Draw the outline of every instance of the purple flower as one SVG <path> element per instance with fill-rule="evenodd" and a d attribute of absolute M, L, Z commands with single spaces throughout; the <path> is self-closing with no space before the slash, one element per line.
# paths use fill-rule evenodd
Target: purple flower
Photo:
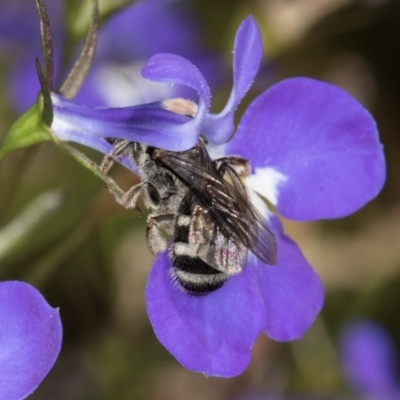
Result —
<path fill-rule="evenodd" d="M 218 68 L 216 60 L 209 54 L 192 50 L 200 48 L 197 38 L 201 37 L 196 21 L 185 1 L 170 2 L 162 0 L 146 0 L 122 9 L 110 17 L 102 27 L 99 33 L 99 43 L 96 59 L 77 98 L 78 102 L 99 106 L 121 106 L 153 101 L 163 96 L 177 96 L 177 87 L 152 83 L 141 78 L 139 70 L 147 58 L 160 51 L 166 51 L 182 54 L 194 61 L 199 62 L 208 77 L 214 77 Z M 35 59 L 40 53 L 40 37 L 38 33 L 38 19 L 34 1 L 10 0 L 0 6 L 0 48 L 4 41 L 7 59 L 14 58 L 8 85 L 12 102 L 17 110 L 24 111 L 35 101 L 39 88 L 34 66 Z M 59 61 L 65 19 L 62 0 L 46 2 L 46 7 L 49 12 L 56 52 L 55 60 Z M 129 37 L 130 47 L 126 46 L 126 37 Z M 60 72 L 58 61 L 55 69 Z"/>
<path fill-rule="evenodd" d="M 202 50 L 200 39 L 202 36 L 198 22 L 188 3 L 184 0 L 171 1 L 159 0 L 145 0 L 124 8 L 109 18 L 99 31 L 98 44 L 94 61 L 90 71 L 80 91 L 76 97 L 76 101 L 87 105 L 120 107 L 146 103 L 168 97 L 188 96 L 188 90 L 184 87 L 156 83 L 143 79 L 140 70 L 148 58 L 157 53 L 164 52 L 179 54 L 196 63 L 211 82 L 212 86 L 217 83 L 217 79 L 221 79 L 220 69 L 216 58 Z M 129 38 L 129 46 L 126 45 L 126 38 Z"/>
<path fill-rule="evenodd" d="M 341 363 L 344 374 L 354 391 L 360 395 L 362 399 L 381 400 L 396 400 L 400 399 L 400 385 L 397 377 L 398 373 L 398 365 L 395 346 L 387 331 L 380 325 L 372 321 L 366 320 L 361 320 L 348 324 L 341 333 L 339 350 Z"/>
<path fill-rule="evenodd" d="M 35 101 L 40 88 L 34 66 L 35 59 L 40 53 L 41 46 L 37 13 L 35 1 L 17 0 L 3 0 L 0 5 L 0 57 L 3 57 L 10 65 L 10 75 L 6 82 L 10 100 L 15 109 L 21 112 L 26 110 Z M 62 39 L 63 25 L 64 20 L 63 11 L 63 2 L 59 0 L 55 1 L 48 1 L 47 10 L 54 27 L 58 27 L 53 32 L 53 41 L 55 42 L 58 54 Z"/>
<path fill-rule="evenodd" d="M 213 144 L 225 143 L 234 132 L 233 119 L 235 109 L 248 90 L 258 70 L 262 55 L 262 49 L 259 31 L 254 21 L 249 17 L 239 27 L 236 37 L 234 51 L 234 82 L 230 98 L 222 112 L 216 115 L 209 113 L 211 98 L 209 87 L 204 77 L 196 66 L 181 56 L 165 53 L 152 56 L 142 69 L 142 74 L 145 78 L 164 83 L 184 85 L 196 91 L 199 96 L 198 106 L 194 105 L 194 118 L 172 112 L 176 107 L 177 99 L 122 108 L 95 108 L 69 101 L 56 93 L 52 93 L 54 120 L 51 129 L 60 139 L 74 141 L 108 153 L 110 147 L 104 138 L 112 137 L 145 143 L 153 146 L 175 151 L 186 150 L 194 146 L 197 142 L 201 131 Z"/>
<path fill-rule="evenodd" d="M 243 156 L 251 162 L 251 173 L 247 180 L 248 186 L 270 201 L 283 217 L 304 221 L 343 217 L 357 210 L 379 193 L 385 178 L 385 162 L 375 122 L 367 111 L 344 91 L 326 83 L 306 78 L 287 79 L 271 87 L 252 102 L 244 114 L 235 132 L 233 120 L 235 109 L 249 88 L 259 67 L 262 55 L 262 45 L 259 31 L 253 19 L 249 16 L 239 27 L 234 44 L 233 88 L 226 106 L 218 115 L 209 113 L 210 91 L 204 77 L 194 65 L 184 58 L 173 54 L 159 54 L 152 57 L 142 69 L 143 76 L 154 81 L 185 85 L 197 91 L 199 98 L 191 117 L 169 112 L 185 101 L 175 99 L 120 109 L 95 109 L 76 105 L 53 93 L 54 115 L 53 130 L 61 139 L 77 141 L 107 152 L 105 137 L 116 137 L 144 143 L 169 150 L 185 150 L 195 145 L 201 132 L 209 140 L 209 153 L 215 158 L 231 155 Z M 294 242 L 285 235 L 277 217 L 271 213 L 257 195 L 253 194 L 254 201 L 267 220 L 276 237 L 279 263 L 274 267 L 266 265 L 250 253 L 247 267 L 241 274 L 233 276 L 219 289 L 205 296 L 195 297 L 184 293 L 171 282 L 171 261 L 166 253 L 159 254 L 150 272 L 146 293 L 148 314 L 156 335 L 162 344 L 187 368 L 211 376 L 232 377 L 241 373 L 249 364 L 252 346 L 261 331 L 278 341 L 298 339 L 305 333 L 322 307 L 323 293 L 321 282 Z"/>
<path fill-rule="evenodd" d="M 25 398 L 35 390 L 42 381 L 52 367 L 60 351 L 62 336 L 62 328 L 58 310 L 50 307 L 40 293 L 31 286 L 25 283 L 16 281 L 0 282 L 0 400 L 16 400 Z"/>

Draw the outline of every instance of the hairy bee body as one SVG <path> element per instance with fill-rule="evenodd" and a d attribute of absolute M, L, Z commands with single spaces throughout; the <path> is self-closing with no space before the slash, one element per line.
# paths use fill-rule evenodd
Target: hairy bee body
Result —
<path fill-rule="evenodd" d="M 230 276 L 241 272 L 247 263 L 248 249 L 267 264 L 276 264 L 276 246 L 274 236 L 269 230 L 264 219 L 252 205 L 241 178 L 249 172 L 248 161 L 240 157 L 227 157 L 215 160 L 211 159 L 201 138 L 195 147 L 183 152 L 166 151 L 135 142 L 113 140 L 114 150 L 102 161 L 101 170 L 105 173 L 109 170 L 114 160 L 126 156 L 136 165 L 143 181 L 126 192 L 123 197 L 117 197 L 117 201 L 128 208 L 136 208 L 137 199 L 142 195 L 145 204 L 152 212 L 147 219 L 147 241 L 150 251 L 155 255 L 167 250 L 172 261 L 171 275 L 174 281 L 182 290 L 192 295 L 203 295 L 221 288 Z"/>
<path fill-rule="evenodd" d="M 183 199 L 178 210 L 177 218 L 176 218 L 172 245 L 170 249 L 170 256 L 173 262 L 173 266 L 171 271 L 171 275 L 176 283 L 185 291 L 193 295 L 204 295 L 210 292 L 214 291 L 223 286 L 223 285 L 230 276 L 226 273 L 222 272 L 212 267 L 198 256 L 193 248 L 189 243 L 189 233 L 192 216 L 191 203 L 192 205 L 192 196 L 189 192 Z"/>

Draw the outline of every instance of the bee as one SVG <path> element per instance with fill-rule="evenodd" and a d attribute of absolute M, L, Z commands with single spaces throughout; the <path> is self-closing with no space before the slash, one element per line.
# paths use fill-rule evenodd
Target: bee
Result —
<path fill-rule="evenodd" d="M 273 265 L 277 263 L 277 252 L 274 234 L 270 230 L 265 219 L 253 205 L 250 200 L 243 179 L 251 171 L 247 160 L 238 156 L 231 156 L 212 160 L 206 148 L 205 140 L 200 138 L 196 146 L 186 151 L 179 152 L 169 151 L 126 140 L 109 139 L 113 146 L 113 150 L 105 156 L 100 166 L 102 172 L 107 173 L 116 159 L 126 157 L 137 166 L 142 182 L 134 186 L 121 196 L 116 196 L 116 200 L 126 208 L 137 208 L 138 197 L 143 197 L 145 206 L 152 211 L 147 220 L 147 241 L 150 251 L 155 255 L 167 250 L 172 261 L 171 276 L 178 286 L 186 293 L 197 296 L 205 295 L 222 287 L 229 277 L 242 272 L 246 265 L 249 251 L 266 264 Z"/>

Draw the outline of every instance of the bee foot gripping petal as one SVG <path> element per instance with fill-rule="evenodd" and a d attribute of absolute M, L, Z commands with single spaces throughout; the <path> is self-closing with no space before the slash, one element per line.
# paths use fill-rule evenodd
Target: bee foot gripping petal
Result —
<path fill-rule="evenodd" d="M 155 333 L 160 342 L 173 354 L 182 365 L 190 370 L 203 373 L 207 376 L 232 377 L 236 376 L 243 372 L 250 362 L 252 346 L 265 324 L 265 311 L 263 301 L 259 292 L 253 271 L 248 268 L 239 275 L 230 277 L 223 287 L 205 296 L 193 296 L 183 293 L 172 281 L 170 274 L 171 262 L 166 253 L 162 253 L 157 258 L 151 269 L 146 290 L 147 311 Z"/>

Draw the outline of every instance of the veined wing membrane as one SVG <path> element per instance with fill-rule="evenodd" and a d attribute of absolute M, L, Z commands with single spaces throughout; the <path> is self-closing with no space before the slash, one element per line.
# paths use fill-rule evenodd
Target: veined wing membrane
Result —
<path fill-rule="evenodd" d="M 235 236 L 215 219 L 212 215 L 212 210 L 206 209 L 200 205 L 196 205 L 193 210 L 192 215 L 189 232 L 189 243 L 196 254 L 210 266 L 222 272 L 232 275 L 239 273 L 243 270 L 247 263 L 247 258 L 248 250 Z"/>
<path fill-rule="evenodd" d="M 223 260 L 232 256 L 235 246 L 238 253 L 243 253 L 242 248 L 248 248 L 262 261 L 270 265 L 276 264 L 277 260 L 276 256 L 277 252 L 274 234 L 269 229 L 265 219 L 257 209 L 251 203 L 246 194 L 246 190 L 243 184 L 239 188 L 227 181 L 218 171 L 203 145 L 199 145 L 185 152 L 171 152 L 157 149 L 156 160 L 175 174 L 186 184 L 197 198 L 202 210 L 200 214 L 199 208 L 192 212 L 192 217 L 196 216 L 190 228 L 191 244 L 204 247 L 203 253 L 206 245 L 210 247 L 209 255 L 200 257 L 207 262 L 212 258 L 213 247 L 227 241 L 227 251 L 219 257 L 219 261 L 213 263 L 219 265 L 218 271 L 225 268 Z M 213 234 L 208 233 L 211 229 L 216 230 Z M 242 270 L 242 260 L 239 264 Z M 211 224 L 211 228 L 206 226 Z"/>

